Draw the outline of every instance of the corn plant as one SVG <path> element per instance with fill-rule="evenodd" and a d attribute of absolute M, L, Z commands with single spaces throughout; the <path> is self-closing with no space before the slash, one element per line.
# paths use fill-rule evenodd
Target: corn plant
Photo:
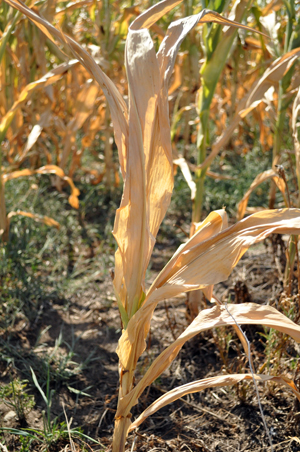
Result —
<path fill-rule="evenodd" d="M 204 183 L 208 166 L 203 164 L 207 156 L 207 149 L 211 144 L 209 138 L 209 117 L 211 104 L 219 78 L 229 56 L 233 49 L 233 45 L 237 30 L 230 27 L 223 35 L 220 25 L 211 24 L 205 25 L 205 29 L 203 33 L 203 44 L 205 59 L 200 71 L 201 85 L 199 92 L 198 110 L 199 112 L 200 124 L 197 141 L 198 154 L 197 159 L 197 164 L 201 165 L 201 169 L 197 169 L 195 173 L 195 180 L 196 186 L 195 197 L 193 205 L 192 222 L 199 222 L 201 218 L 204 190 Z M 253 0 L 243 0 L 245 1 L 235 2 L 236 4 L 232 9 L 232 15 L 237 22 L 241 22 L 249 10 Z M 218 2 L 217 12 L 225 12 L 229 5 L 229 2 Z M 203 3 L 208 7 L 213 6 L 215 2 L 205 1 Z"/>
<path fill-rule="evenodd" d="M 300 327 L 272 307 L 250 303 L 226 307 L 213 296 L 213 285 L 226 279 L 241 257 L 251 245 L 260 241 L 272 233 L 300 234 L 300 209 L 269 210 L 255 214 L 230 227 L 227 226 L 227 213 L 223 210 L 212 212 L 203 222 L 197 225 L 194 235 L 178 249 L 147 291 L 145 287 L 145 276 L 159 227 L 167 210 L 173 187 L 173 171 L 168 104 L 168 84 L 179 47 L 186 34 L 196 25 L 211 22 L 232 26 L 238 25 L 209 10 L 203 10 L 199 14 L 181 19 L 171 23 L 157 53 L 148 29 L 180 2 L 180 0 L 164 0 L 156 4 L 137 17 L 129 27 L 125 52 L 125 60 L 128 83 L 128 106 L 113 83 L 104 73 L 87 52 L 71 38 L 55 29 L 51 24 L 21 3 L 13 0 L 4 0 L 10 5 L 22 12 L 55 42 L 55 38 L 65 43 L 72 52 L 99 83 L 105 94 L 110 107 L 124 183 L 124 191 L 120 207 L 117 211 L 113 233 L 118 245 L 115 257 L 114 289 L 122 320 L 123 328 L 118 347 L 120 385 L 113 440 L 113 452 L 124 452 L 127 435 L 150 415 L 167 404 L 187 394 L 200 391 L 209 387 L 232 385 L 244 380 L 252 380 L 256 382 L 274 381 L 288 386 L 300 400 L 300 394 L 293 382 L 284 376 L 256 375 L 252 373 L 220 376 L 189 383 L 166 393 L 151 405 L 133 422 L 131 410 L 137 403 L 145 388 L 161 375 L 177 356 L 185 342 L 202 331 L 220 326 L 233 326 L 241 341 L 251 364 L 249 349 L 239 324 L 260 324 L 277 329 L 300 341 Z M 204 289 L 207 295 L 217 305 L 201 312 L 184 332 L 156 358 L 142 378 L 134 385 L 134 375 L 138 360 L 145 349 L 151 321 L 156 306 L 166 298 L 198 289 Z"/>
<path fill-rule="evenodd" d="M 295 60 L 279 82 L 278 96 L 275 127 L 273 153 L 273 166 L 279 162 L 282 143 L 283 132 L 287 109 L 293 99 L 293 94 L 288 92 L 290 87 L 295 70 L 296 60 Z M 289 0 L 284 2 L 287 14 L 287 18 L 283 52 L 285 54 L 297 48 L 299 49 L 300 41 L 300 20 L 296 13 L 295 4 L 294 0 Z M 273 208 L 275 204 L 275 187 L 272 183 L 270 195 L 269 207 Z M 276 54 L 280 53 L 280 46 L 273 41 L 273 46 L 274 44 Z"/>

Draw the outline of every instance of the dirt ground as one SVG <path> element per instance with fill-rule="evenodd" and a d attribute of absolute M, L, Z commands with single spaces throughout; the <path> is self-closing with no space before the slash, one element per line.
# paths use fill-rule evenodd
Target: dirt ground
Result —
<path fill-rule="evenodd" d="M 81 289 L 69 299 L 55 299 L 43 305 L 35 324 L 29 324 L 23 317 L 18 320 L 10 334 L 10 343 L 19 350 L 20 356 L 15 358 L 21 371 L 26 367 L 24 362 L 34 359 L 37 380 L 44 378 L 37 369 L 42 369 L 43 357 L 55 349 L 58 337 L 62 336 L 63 340 L 58 353 L 67 354 L 72 350 L 72 361 L 56 375 L 51 413 L 53 417 L 61 415 L 64 406 L 67 418 L 72 420 L 72 427 L 82 427 L 85 434 L 98 440 L 104 446 L 94 445 L 87 440 L 85 450 L 110 450 L 117 399 L 118 383 L 118 360 L 115 351 L 121 331 L 120 318 L 113 294 L 111 276 L 105 275 L 97 285 L 101 288 L 96 293 L 92 287 Z M 149 418 L 128 438 L 127 451 L 153 452 L 158 451 L 228 452 L 233 451 L 271 451 L 260 413 L 257 397 L 253 384 L 248 382 L 231 387 L 213 389 L 190 395 L 164 408 Z M 226 373 L 250 372 L 242 349 L 234 332 L 221 328 L 201 334 L 185 345 L 171 366 L 141 397 L 139 403 L 133 410 L 133 418 L 165 392 L 175 387 L 194 380 Z M 299 309 L 297 296 L 283 298 L 282 278 L 283 264 L 280 260 L 280 244 L 273 241 L 273 245 L 269 242 L 255 247 L 244 256 L 228 281 L 217 286 L 215 291 L 223 301 L 267 303 L 280 309 L 293 312 L 295 318 Z M 287 389 L 273 384 L 266 384 L 258 389 L 265 418 L 273 443 L 273 451 L 300 452 L 299 425 L 300 415 L 299 404 Z M 279 333 L 264 337 L 266 331 L 261 327 L 244 327 L 251 344 L 256 371 L 268 371 L 275 375 L 286 373 L 299 385 L 298 377 L 299 365 L 299 346 Z M 147 349 L 138 363 L 136 379 L 143 374 L 155 357 L 179 335 L 189 323 L 189 315 L 185 295 L 176 299 L 167 300 L 155 310 Z M 27 426 L 42 428 L 43 398 L 35 392 L 36 406 L 27 416 Z M 148 280 L 152 281 L 169 256 L 156 247 L 152 262 L 152 267 Z M 20 427 L 17 419 L 8 407 L 1 403 L 2 427 Z M 13 368 L 1 361 L 1 383 L 8 383 Z M 9 451 L 19 450 L 18 437 L 6 436 Z M 66 439 L 51 447 L 52 452 L 71 450 Z M 203 300 L 199 308 L 203 309 L 209 304 Z M 38 444 L 29 450 L 41 450 Z M 1 339 L 7 340 L 3 332 Z M 74 371 L 80 365 L 80 370 Z"/>

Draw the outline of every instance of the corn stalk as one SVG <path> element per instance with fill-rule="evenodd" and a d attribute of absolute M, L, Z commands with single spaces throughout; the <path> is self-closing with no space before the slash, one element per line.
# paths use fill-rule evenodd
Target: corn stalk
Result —
<path fill-rule="evenodd" d="M 189 241 L 180 247 L 146 292 L 145 285 L 145 275 L 158 230 L 169 204 L 173 185 L 173 169 L 168 106 L 168 84 L 179 47 L 186 34 L 199 23 L 214 22 L 234 26 L 240 26 L 213 12 L 205 9 L 198 14 L 171 23 L 157 53 L 148 29 L 180 2 L 180 0 L 162 0 L 136 18 L 129 28 L 125 52 L 125 58 L 128 83 L 128 106 L 124 101 L 116 87 L 86 51 L 71 38 L 60 33 L 48 22 L 20 3 L 13 0 L 4 0 L 22 12 L 39 27 L 55 42 L 55 38 L 65 43 L 101 86 L 110 107 L 124 183 L 124 190 L 120 207 L 117 211 L 113 233 L 118 244 L 115 260 L 114 288 L 124 328 L 118 346 L 120 387 L 113 440 L 113 452 L 124 452 L 127 435 L 148 416 L 162 406 L 188 393 L 199 391 L 207 387 L 227 385 L 251 378 L 258 381 L 274 380 L 289 387 L 300 400 L 300 395 L 293 382 L 283 376 L 276 377 L 247 374 L 222 376 L 213 379 L 194 382 L 167 393 L 144 411 L 136 421 L 132 422 L 131 410 L 143 392 L 175 359 L 185 342 L 204 330 L 227 325 L 237 329 L 236 321 L 240 324 L 259 324 L 278 329 L 300 342 L 300 327 L 270 306 L 262 306 L 252 303 L 230 306 L 230 313 L 219 301 L 215 307 L 202 311 L 185 331 L 157 357 L 140 381 L 134 387 L 134 373 L 138 360 L 144 351 L 153 313 L 157 305 L 165 299 L 193 290 L 204 289 L 212 296 L 213 285 L 226 279 L 235 265 L 250 246 L 262 240 L 273 232 L 295 234 L 300 233 L 300 209 L 261 212 L 227 228 L 227 216 L 224 210 L 213 212 L 198 226 Z M 239 335 L 247 356 L 248 352 L 243 337 Z"/>
<path fill-rule="evenodd" d="M 205 25 L 203 32 L 203 42 L 205 53 L 205 60 L 200 70 L 201 86 L 199 92 L 198 108 L 200 121 L 200 126 L 197 141 L 198 155 L 197 160 L 197 164 L 203 167 L 196 170 L 195 175 L 196 189 L 195 198 L 193 203 L 192 222 L 200 222 L 204 197 L 204 184 L 208 166 L 202 166 L 207 156 L 207 149 L 210 145 L 209 132 L 209 120 L 210 108 L 217 84 L 226 62 L 233 49 L 233 44 L 238 30 L 234 28 L 229 28 L 223 35 L 221 31 L 221 25 L 216 25 Z M 237 22 L 241 22 L 247 13 L 253 0 L 239 0 L 235 2 L 232 17 Z M 222 9 L 226 6 L 224 1 Z"/>
<path fill-rule="evenodd" d="M 283 138 L 283 133 L 285 122 L 287 109 L 292 101 L 292 97 L 287 95 L 288 88 L 290 87 L 292 77 L 294 73 L 296 61 L 292 65 L 279 82 L 278 97 L 277 113 L 274 136 L 273 157 L 273 168 L 279 161 Z M 286 0 L 284 2 L 288 16 L 287 20 L 284 43 L 284 54 L 288 53 L 296 48 L 300 46 L 300 19 L 296 17 L 295 4 L 294 0 Z M 271 186 L 269 202 L 269 208 L 274 208 L 275 204 L 275 197 L 276 187 L 273 182 Z"/>

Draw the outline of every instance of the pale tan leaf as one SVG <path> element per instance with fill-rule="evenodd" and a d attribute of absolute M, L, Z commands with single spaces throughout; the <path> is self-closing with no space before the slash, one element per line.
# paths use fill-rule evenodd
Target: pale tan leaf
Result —
<path fill-rule="evenodd" d="M 208 239 L 222 230 L 224 223 L 227 227 L 227 215 L 224 209 L 210 213 L 209 215 L 201 224 L 195 224 L 195 233 L 186 244 L 181 245 L 168 263 L 164 269 L 156 279 L 155 282 L 156 286 L 162 285 L 167 280 L 168 276 L 174 272 L 179 259 L 181 256 L 184 262 L 185 255 L 188 250 L 196 247 L 196 245 Z M 118 347 L 117 352 L 121 361 L 126 369 L 128 365 L 128 359 L 132 359 L 135 364 L 144 346 L 144 341 L 136 341 L 137 353 L 133 358 L 128 351 L 132 348 L 125 347 L 122 338 L 129 334 L 134 341 L 131 330 L 134 324 L 133 322 L 130 322 L 126 331 L 120 339 L 121 342 Z M 150 325 L 151 316 L 148 323 L 148 320 L 143 327 L 140 322 L 138 327 L 144 330 L 140 332 L 142 338 L 147 333 Z M 139 312 L 145 308 L 143 306 L 135 315 L 136 322 L 139 316 Z M 183 261 L 181 265 L 185 265 Z"/>
<path fill-rule="evenodd" d="M 137 19 L 131 24 L 131 30 L 139 30 L 143 28 L 149 28 L 153 25 L 162 17 L 166 14 L 177 5 L 183 1 L 181 0 L 164 0 L 147 9 L 146 11 L 139 15 Z"/>
<path fill-rule="evenodd" d="M 15 211 L 11 211 L 7 216 L 8 220 L 14 216 L 22 216 L 34 219 L 36 222 L 40 222 L 46 224 L 46 225 L 55 227 L 58 229 L 60 228 L 60 224 L 55 220 L 51 218 L 46 216 L 41 216 L 30 212 L 20 211 L 22 210 L 19 210 Z"/>
<path fill-rule="evenodd" d="M 300 48 L 296 48 L 274 61 L 270 67 L 265 72 L 261 78 L 255 82 L 250 90 L 240 102 L 236 110 L 237 111 L 228 127 L 213 145 L 212 150 L 208 156 L 202 164 L 197 166 L 197 169 L 201 169 L 209 167 L 222 148 L 227 144 L 239 122 L 257 106 L 263 99 L 264 95 L 271 86 L 277 86 L 279 82 L 300 54 Z"/>
<path fill-rule="evenodd" d="M 79 208 L 79 202 L 78 197 L 80 194 L 79 190 L 76 188 L 74 184 L 72 179 L 64 174 L 64 171 L 59 167 L 55 165 L 47 165 L 45 166 L 40 168 L 34 171 L 37 173 L 42 174 L 54 174 L 56 175 L 67 182 L 70 186 L 71 190 L 71 194 L 68 200 L 71 206 L 77 209 Z"/>
<path fill-rule="evenodd" d="M 69 198 L 68 199 L 69 202 L 72 207 L 78 209 L 79 207 L 79 200 L 78 198 L 80 194 L 80 192 L 75 186 L 72 179 L 70 177 L 66 176 L 65 175 L 64 179 L 70 186 L 71 190 L 71 194 Z"/>
<path fill-rule="evenodd" d="M 129 357 L 135 363 L 145 348 L 145 339 L 148 333 L 153 312 L 159 301 L 176 296 L 181 293 L 204 288 L 218 283 L 227 279 L 233 269 L 237 264 L 239 260 L 251 245 L 263 240 L 272 233 L 300 234 L 300 209 L 284 209 L 282 210 L 269 210 L 257 213 L 244 219 L 232 226 L 205 240 L 198 242 L 196 233 L 184 247 L 180 247 L 171 260 L 160 273 L 148 291 L 146 298 L 141 308 L 129 322 L 126 330 L 121 336 L 117 350 L 122 365 L 126 370 Z"/>
<path fill-rule="evenodd" d="M 27 154 L 33 146 L 37 141 L 44 127 L 46 127 L 49 123 L 51 116 L 51 111 L 52 110 L 48 109 L 46 111 L 42 113 L 38 122 L 33 127 L 28 137 L 22 153 L 18 160 L 22 162 L 25 158 Z"/>
<path fill-rule="evenodd" d="M 227 228 L 228 226 L 228 218 L 225 209 L 223 209 L 211 213 L 203 222 L 198 223 L 192 222 L 191 225 L 191 236 L 199 233 L 202 229 L 202 234 L 205 231 L 205 236 L 199 237 L 198 241 L 207 239 L 215 235 L 219 232 Z M 211 285 L 201 289 L 207 299 L 211 301 L 213 293 L 214 285 Z M 220 215 L 221 223 L 218 221 L 218 217 L 211 217 L 215 214 Z M 188 295 L 193 297 L 194 293 L 200 292 L 196 290 L 197 291 L 193 291 Z M 206 227 L 207 221 L 211 222 L 210 223 L 209 228 Z M 194 300 L 196 303 L 197 297 L 195 294 Z M 205 227 L 204 231 L 203 230 L 204 225 Z"/>
<path fill-rule="evenodd" d="M 274 172 L 275 171 L 271 169 L 258 174 L 241 200 L 238 204 L 237 215 L 237 219 L 240 220 L 244 217 L 250 196 L 253 191 L 262 183 L 269 179 L 273 179 L 283 196 L 285 201 L 287 202 L 285 191 L 285 184 L 282 178 L 281 178 Z"/>
<path fill-rule="evenodd" d="M 42 167 L 41 167 L 36 170 L 34 170 L 35 173 L 42 174 L 54 174 L 62 178 L 66 177 L 65 176 L 64 171 L 59 167 L 55 165 L 46 165 Z"/>
<path fill-rule="evenodd" d="M 140 9 L 136 6 L 131 6 L 133 7 L 128 7 L 124 9 L 124 12 L 121 25 L 122 30 L 122 34 L 126 34 L 125 32 L 128 28 L 129 21 L 132 16 L 136 17 L 141 15 Z M 150 28 L 154 32 L 159 36 L 163 38 L 165 35 L 164 29 L 154 23 Z M 126 27 L 122 26 L 126 23 Z"/>
<path fill-rule="evenodd" d="M 170 391 L 163 395 L 148 407 L 131 425 L 129 429 L 129 433 L 136 428 L 149 416 L 153 414 L 163 407 L 188 394 L 199 392 L 209 388 L 221 387 L 234 385 L 242 381 L 253 381 L 253 377 L 256 382 L 263 383 L 270 381 L 279 384 L 281 384 L 292 390 L 294 394 L 300 402 L 300 394 L 292 380 L 289 379 L 283 375 L 278 376 L 243 374 L 232 374 L 230 375 L 225 375 L 207 378 L 189 383 L 178 387 Z"/>
<path fill-rule="evenodd" d="M 196 191 L 196 184 L 193 179 L 188 165 L 185 159 L 186 158 L 181 157 L 174 160 L 173 159 L 173 163 L 179 166 L 184 177 L 191 191 L 191 197 L 192 201 L 195 197 Z"/>
<path fill-rule="evenodd" d="M 263 306 L 252 303 L 245 303 L 240 305 L 229 305 L 228 309 L 231 315 L 227 311 L 224 306 L 216 306 L 212 308 L 201 311 L 199 314 L 184 332 L 168 347 L 156 358 L 149 368 L 146 373 L 131 392 L 121 400 L 120 410 L 127 413 L 137 402 L 144 389 L 148 386 L 165 371 L 176 357 L 184 344 L 200 332 L 213 328 L 229 325 L 236 326 L 235 320 L 239 324 L 261 324 L 275 329 L 289 335 L 298 342 L 300 342 L 300 326 L 290 320 L 274 308 L 270 306 Z"/>
<path fill-rule="evenodd" d="M 30 176 L 34 174 L 34 170 L 26 169 L 22 170 L 20 170 L 5 174 L 2 177 L 4 183 L 10 180 L 12 180 L 21 177 Z"/>
<path fill-rule="evenodd" d="M 113 234 L 118 244 L 118 249 L 116 256 L 114 287 L 117 294 L 129 316 L 133 315 L 138 308 L 142 293 L 145 274 L 153 247 L 157 230 L 164 215 L 163 202 L 168 206 L 173 186 L 173 179 L 170 160 L 161 144 L 161 131 L 159 127 L 159 111 L 158 107 L 160 90 L 160 73 L 153 42 L 147 29 L 133 32 L 130 27 L 127 38 L 125 57 L 129 91 L 129 146 L 130 152 L 127 157 L 127 168 L 121 207 L 117 210 Z M 143 83 L 136 83 L 138 79 L 143 79 Z"/>

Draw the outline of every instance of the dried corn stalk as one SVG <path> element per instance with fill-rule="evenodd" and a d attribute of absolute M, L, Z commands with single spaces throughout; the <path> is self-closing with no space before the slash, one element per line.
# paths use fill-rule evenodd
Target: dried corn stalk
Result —
<path fill-rule="evenodd" d="M 187 387 L 175 389 L 149 407 L 135 422 L 131 422 L 131 408 L 137 403 L 142 391 L 171 364 L 186 341 L 205 329 L 227 325 L 236 326 L 233 318 L 222 305 L 201 312 L 188 328 L 164 351 L 156 359 L 141 380 L 134 387 L 133 380 L 136 364 L 144 349 L 154 309 L 160 301 L 183 292 L 204 288 L 211 297 L 213 285 L 226 279 L 235 265 L 250 246 L 262 240 L 273 232 L 295 234 L 300 232 L 300 210 L 267 211 L 251 216 L 231 227 L 226 227 L 227 216 L 224 211 L 212 212 L 203 223 L 196 225 L 195 233 L 186 244 L 180 247 L 146 293 L 144 283 L 146 271 L 159 227 L 169 203 L 173 186 L 172 157 L 168 108 L 168 84 L 180 44 L 188 32 L 199 23 L 212 22 L 234 26 L 239 26 L 223 18 L 217 13 L 205 10 L 197 15 L 178 20 L 170 25 L 157 53 L 148 30 L 161 17 L 178 4 L 181 0 L 165 0 L 158 3 L 137 18 L 130 26 L 126 46 L 125 56 L 129 90 L 129 101 L 127 106 L 115 86 L 88 54 L 73 39 L 61 34 L 50 24 L 23 5 L 12 0 L 4 0 L 23 12 L 54 41 L 54 37 L 65 43 L 102 87 L 110 107 L 124 180 L 124 191 L 121 205 L 117 212 L 114 229 L 114 235 L 118 243 L 116 258 L 114 286 L 124 328 L 118 346 L 120 385 L 112 452 L 124 452 L 128 432 L 137 426 L 150 414 L 178 397 L 210 386 L 234 384 L 239 380 L 253 378 L 248 375 L 220 377 L 210 381 L 194 382 Z M 291 335 L 295 340 L 300 341 L 300 327 L 273 308 L 254 304 L 244 304 L 230 307 L 231 313 L 239 324 L 256 323 L 265 325 Z M 284 377 L 278 377 L 281 383 L 288 384 L 299 398 L 299 394 L 293 383 Z M 264 381 L 272 377 L 253 376 L 257 380 Z"/>

